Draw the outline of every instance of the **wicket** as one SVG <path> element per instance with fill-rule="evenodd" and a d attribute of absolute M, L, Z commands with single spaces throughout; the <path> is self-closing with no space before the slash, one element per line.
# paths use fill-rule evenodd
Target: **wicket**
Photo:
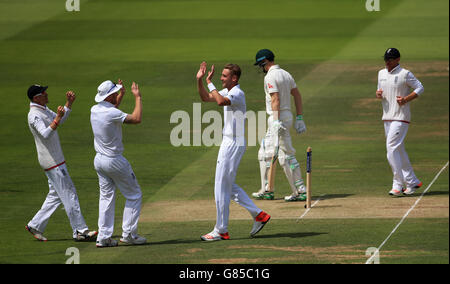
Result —
<path fill-rule="evenodd" d="M 307 150 L 306 177 L 306 193 L 307 197 L 306 201 L 305 208 L 311 208 L 311 165 L 312 151 L 311 147 L 308 147 Z"/>

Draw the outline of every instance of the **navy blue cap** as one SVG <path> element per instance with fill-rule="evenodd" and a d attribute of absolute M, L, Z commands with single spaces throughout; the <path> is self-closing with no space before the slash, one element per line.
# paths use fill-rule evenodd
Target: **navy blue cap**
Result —
<path fill-rule="evenodd" d="M 386 50 L 384 56 L 384 60 L 392 59 L 396 59 L 400 57 L 400 53 L 398 49 L 394 48 L 390 48 Z"/>
<path fill-rule="evenodd" d="M 43 92 L 49 87 L 47 86 L 41 86 L 36 84 L 31 86 L 30 86 L 27 92 L 27 94 L 30 100 L 32 100 L 34 96 L 35 96 L 42 93 Z"/>

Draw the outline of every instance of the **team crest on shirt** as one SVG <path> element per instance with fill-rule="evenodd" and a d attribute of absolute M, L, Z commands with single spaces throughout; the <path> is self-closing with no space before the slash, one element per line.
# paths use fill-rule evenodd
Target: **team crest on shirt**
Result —
<path fill-rule="evenodd" d="M 270 88 L 268 89 L 273 88 L 273 84 L 272 86 L 269 82 L 268 84 L 268 88 Z"/>

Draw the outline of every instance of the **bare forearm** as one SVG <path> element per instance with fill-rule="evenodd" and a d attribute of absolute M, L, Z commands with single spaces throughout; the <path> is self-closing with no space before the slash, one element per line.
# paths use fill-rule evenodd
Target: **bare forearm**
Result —
<path fill-rule="evenodd" d="M 214 90 L 210 93 L 215 102 L 220 106 L 222 106 L 229 105 L 229 101 L 226 98 L 219 94 L 217 90 Z"/>
<path fill-rule="evenodd" d="M 291 90 L 291 93 L 294 98 L 294 101 L 296 109 L 296 113 L 297 115 L 301 115 L 303 114 L 302 103 L 302 98 L 300 93 L 296 87 L 295 89 Z"/>
<path fill-rule="evenodd" d="M 197 80 L 197 86 L 200 97 L 202 101 L 209 101 L 209 94 L 207 90 L 205 88 L 201 79 L 199 80 Z"/>
<path fill-rule="evenodd" d="M 50 128 L 54 130 L 56 130 L 56 129 L 61 122 L 61 118 L 58 116 L 57 115 L 50 125 Z"/>
<path fill-rule="evenodd" d="M 418 96 L 419 95 L 414 92 L 413 92 L 411 93 L 407 96 L 405 98 L 406 102 L 409 102 L 417 98 Z"/>
<path fill-rule="evenodd" d="M 272 97 L 271 103 L 271 107 L 273 112 L 273 118 L 274 120 L 278 120 L 279 119 L 280 103 L 278 97 Z"/>
<path fill-rule="evenodd" d="M 418 96 L 418 94 L 414 92 L 413 92 L 408 95 L 404 97 L 397 96 L 397 100 L 398 104 L 403 105 L 404 105 L 409 102 L 417 98 Z"/>
<path fill-rule="evenodd" d="M 142 101 L 140 95 L 139 97 L 135 97 L 135 107 L 133 111 L 132 115 L 135 121 L 135 123 L 140 123 L 142 119 Z"/>
<path fill-rule="evenodd" d="M 121 92 L 117 97 L 117 102 L 115 106 L 116 108 L 120 108 L 119 107 L 124 96 L 124 93 Z"/>

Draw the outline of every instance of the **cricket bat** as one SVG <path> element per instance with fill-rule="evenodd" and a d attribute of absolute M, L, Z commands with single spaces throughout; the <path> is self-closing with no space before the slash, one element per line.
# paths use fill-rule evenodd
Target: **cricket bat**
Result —
<path fill-rule="evenodd" d="M 273 192 L 274 190 L 275 177 L 277 161 L 278 160 L 279 144 L 279 136 L 277 135 L 275 135 L 274 148 L 274 152 L 271 161 L 271 163 L 268 175 L 268 187 L 266 191 L 269 192 Z"/>

